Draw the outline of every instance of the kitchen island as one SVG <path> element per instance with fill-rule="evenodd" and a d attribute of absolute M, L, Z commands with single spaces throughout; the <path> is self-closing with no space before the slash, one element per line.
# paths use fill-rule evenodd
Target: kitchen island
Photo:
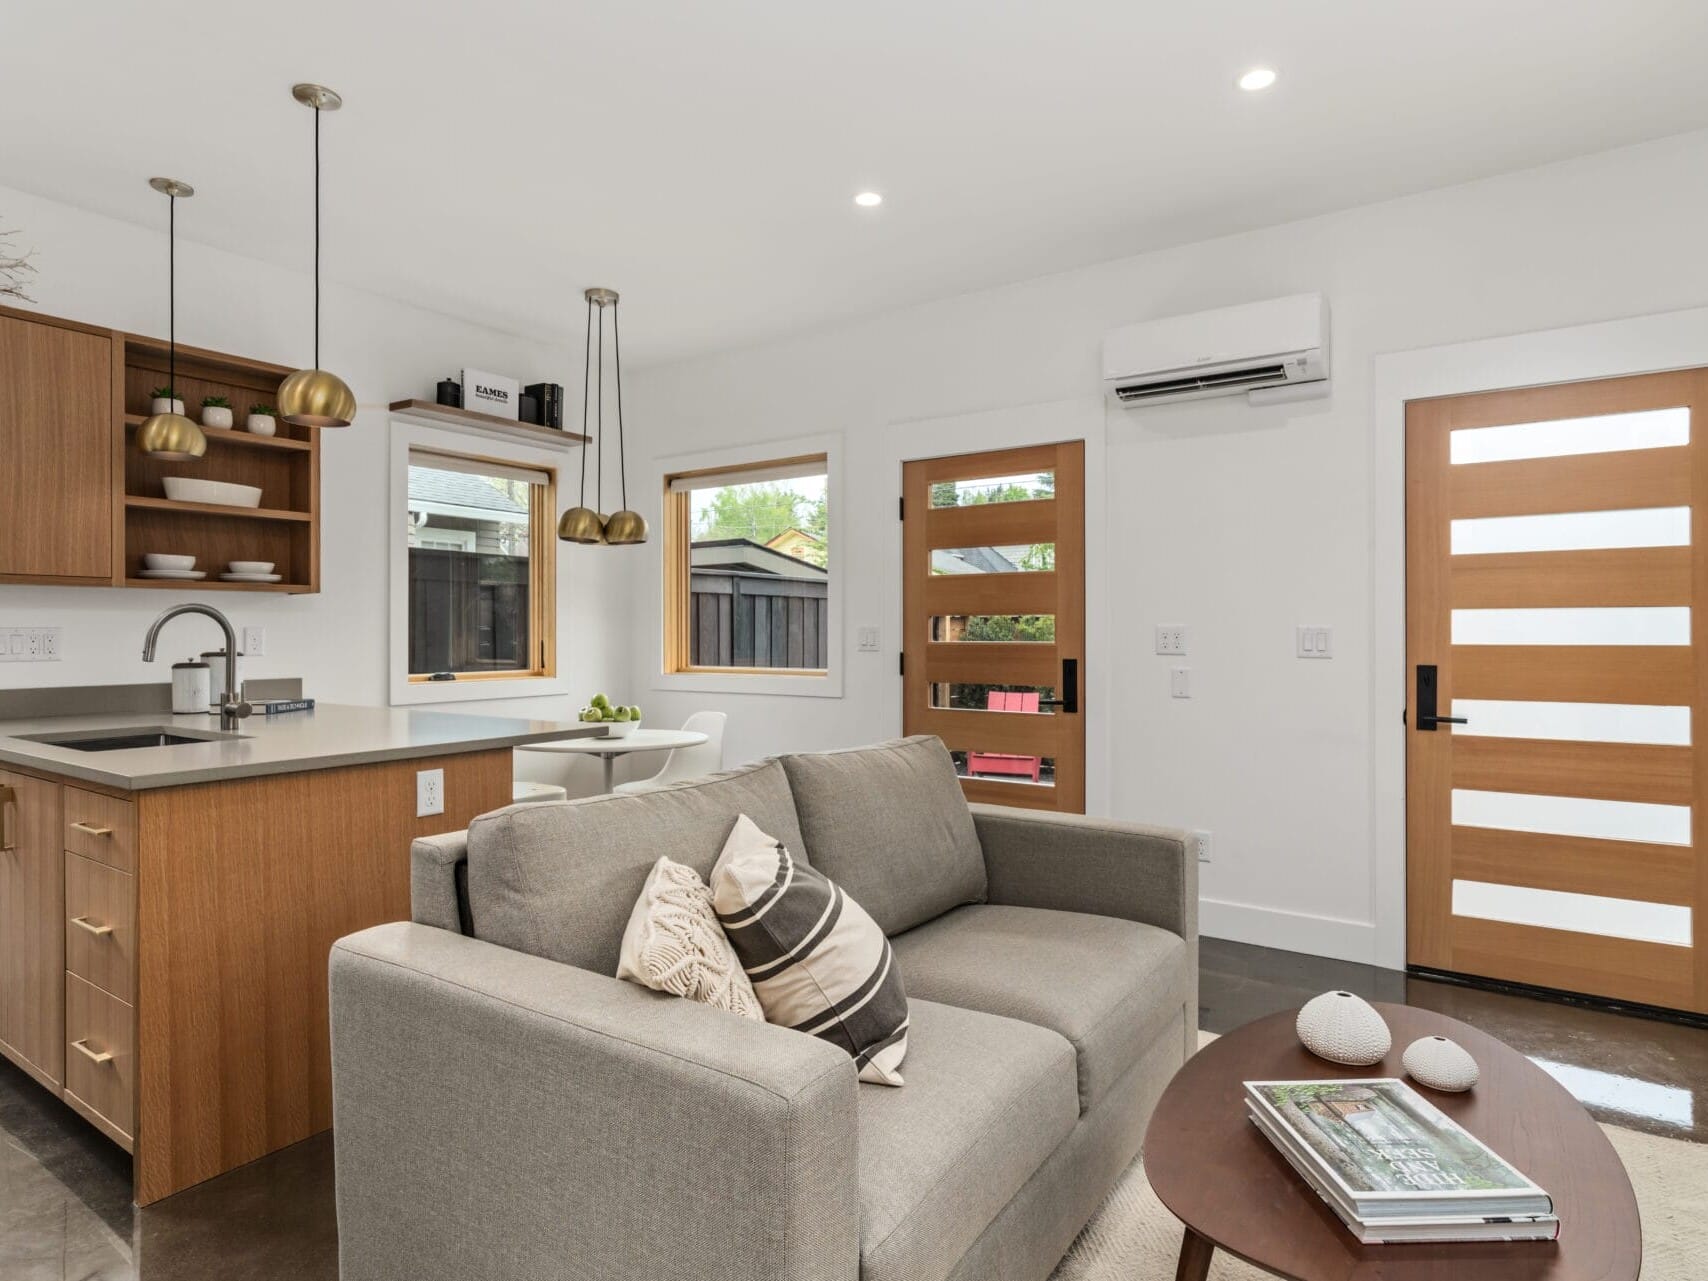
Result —
<path fill-rule="evenodd" d="M 514 745 L 604 732 L 599 727 L 465 714 L 322 704 L 309 712 L 251 716 L 223 734 L 215 717 L 171 715 L 164 685 L 0 693 L 0 1052 L 133 1155 L 136 1201 L 144 1205 L 331 1126 L 331 1092 L 326 980 L 329 946 L 347 932 L 409 916 L 409 844 L 415 837 L 462 829 L 475 815 L 510 804 Z M 148 746 L 114 745 L 163 736 L 184 741 Z"/>

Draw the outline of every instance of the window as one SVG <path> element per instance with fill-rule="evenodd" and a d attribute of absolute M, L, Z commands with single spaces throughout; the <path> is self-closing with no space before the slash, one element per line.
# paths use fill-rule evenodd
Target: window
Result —
<path fill-rule="evenodd" d="M 410 684 L 453 676 L 458 682 L 544 677 L 554 675 L 555 479 L 552 471 L 497 460 L 412 448 L 407 457 L 406 545 L 407 549 L 407 671 Z"/>
<path fill-rule="evenodd" d="M 834 638 L 831 618 L 830 525 L 827 455 L 819 454 L 745 465 L 681 473 L 665 477 L 665 565 L 664 652 L 666 673 L 711 672 L 823 676 L 831 665 Z"/>

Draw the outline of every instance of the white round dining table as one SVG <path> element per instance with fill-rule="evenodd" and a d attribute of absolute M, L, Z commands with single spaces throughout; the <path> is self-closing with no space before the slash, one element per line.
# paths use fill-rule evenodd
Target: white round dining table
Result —
<path fill-rule="evenodd" d="M 603 768 L 603 793 L 614 791 L 614 766 L 617 758 L 632 753 L 662 751 L 696 746 L 707 741 L 708 736 L 700 731 L 647 729 L 643 727 L 634 730 L 624 737 L 591 737 L 518 744 L 516 750 L 554 753 L 595 755 L 601 759 Z"/>

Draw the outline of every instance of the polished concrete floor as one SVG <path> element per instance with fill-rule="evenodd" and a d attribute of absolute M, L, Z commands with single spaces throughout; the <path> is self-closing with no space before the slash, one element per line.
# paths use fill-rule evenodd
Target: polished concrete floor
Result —
<path fill-rule="evenodd" d="M 0 1277 L 7 1281 L 84 1281 L 141 1277 L 154 1281 L 334 1281 L 337 1273 L 331 1135 L 321 1135 L 140 1211 L 130 1205 L 130 1159 L 11 1066 L 0 1060 Z M 1359 965 L 1207 939 L 1202 944 L 1201 1026 L 1222 1033 L 1260 1016 L 1291 1008 L 1329 988 L 1353 990 L 1372 999 L 1409 1003 L 1455 1016 L 1507 1041 L 1557 1075 L 1602 1121 L 1696 1142 L 1708 1142 L 1708 1030 L 1435 982 Z"/>

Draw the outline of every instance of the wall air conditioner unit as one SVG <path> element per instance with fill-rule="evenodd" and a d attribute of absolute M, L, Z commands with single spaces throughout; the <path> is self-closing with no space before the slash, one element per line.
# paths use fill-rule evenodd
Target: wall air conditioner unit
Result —
<path fill-rule="evenodd" d="M 1325 296 L 1313 292 L 1132 325 L 1109 333 L 1103 342 L 1103 381 L 1110 403 L 1130 407 L 1244 393 L 1254 405 L 1327 395 L 1329 317 Z"/>

